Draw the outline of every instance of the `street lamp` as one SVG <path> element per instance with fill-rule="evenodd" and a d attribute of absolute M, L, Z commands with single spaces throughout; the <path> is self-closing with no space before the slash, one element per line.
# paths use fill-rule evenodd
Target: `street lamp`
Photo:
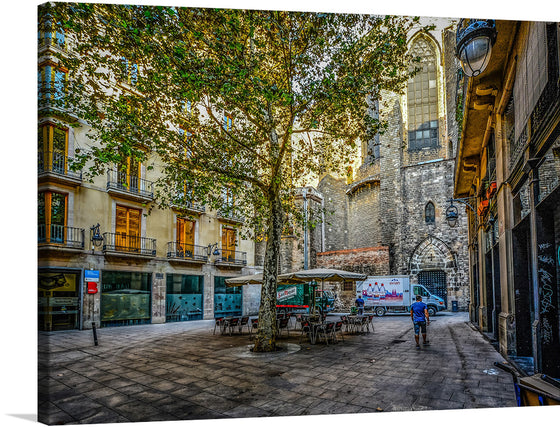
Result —
<path fill-rule="evenodd" d="M 92 251 L 94 251 L 96 246 L 100 246 L 103 242 L 103 238 L 100 233 L 100 225 L 98 222 L 97 224 L 91 227 L 90 226 L 91 237 L 92 247 Z"/>
<path fill-rule="evenodd" d="M 457 207 L 453 205 L 453 201 L 452 199 L 451 204 L 447 209 L 446 212 L 446 222 L 447 220 L 449 226 L 454 228 L 457 224 L 458 218 L 458 211 Z"/>
<path fill-rule="evenodd" d="M 472 211 L 475 212 L 475 210 L 471 203 L 477 199 L 474 197 L 469 197 L 465 198 L 454 198 L 448 199 L 450 206 L 446 210 L 446 215 L 445 219 L 450 227 L 454 227 L 457 225 L 459 214 L 458 216 L 458 211 L 457 207 L 453 205 L 453 201 L 454 202 L 462 203 Z"/>
<path fill-rule="evenodd" d="M 481 74 L 486 68 L 489 62 L 493 46 L 496 40 L 497 35 L 495 23 L 495 20 L 460 19 L 457 27 L 456 38 L 456 55 L 460 61 L 463 70 L 468 77 L 475 77 Z"/>
<path fill-rule="evenodd" d="M 221 255 L 220 254 L 220 252 L 218 248 L 218 244 L 217 242 L 213 244 L 209 244 L 207 247 L 207 255 L 210 256 L 211 254 L 215 256 Z"/>

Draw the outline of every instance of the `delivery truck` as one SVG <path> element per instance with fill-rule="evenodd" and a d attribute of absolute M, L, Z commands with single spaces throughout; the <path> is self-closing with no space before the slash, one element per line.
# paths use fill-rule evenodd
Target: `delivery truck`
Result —
<path fill-rule="evenodd" d="M 437 312 L 445 309 L 445 301 L 441 298 L 430 293 L 424 286 L 416 284 L 411 284 L 409 276 L 403 275 L 397 275 L 393 276 L 369 276 L 363 281 L 356 283 L 356 289 L 357 295 L 361 296 L 364 301 L 364 310 L 371 311 L 378 316 L 382 316 L 387 313 L 409 312 L 411 304 L 414 302 L 417 295 L 421 295 L 423 301 L 428 307 L 428 312 L 430 316 L 435 316 Z"/>
<path fill-rule="evenodd" d="M 310 313 L 313 306 L 313 302 L 311 298 L 314 291 L 315 297 L 315 306 L 316 310 L 325 313 L 333 310 L 335 297 L 331 290 L 316 290 L 316 283 L 312 282 L 310 283 L 303 283 L 282 285 L 278 285 L 277 290 L 277 311 L 282 312 L 305 313 Z"/>

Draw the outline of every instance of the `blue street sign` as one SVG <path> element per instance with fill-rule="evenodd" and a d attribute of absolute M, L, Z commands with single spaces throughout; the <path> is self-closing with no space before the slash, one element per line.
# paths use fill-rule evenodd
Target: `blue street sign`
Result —
<path fill-rule="evenodd" d="M 100 274 L 99 270 L 85 270 L 84 273 L 85 282 L 99 282 Z"/>

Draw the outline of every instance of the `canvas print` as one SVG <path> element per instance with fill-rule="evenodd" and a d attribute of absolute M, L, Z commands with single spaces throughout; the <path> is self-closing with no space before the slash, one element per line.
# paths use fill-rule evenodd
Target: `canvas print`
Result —
<path fill-rule="evenodd" d="M 545 406 L 560 404 L 560 27 L 559 22 L 392 15 L 353 13 L 97 3 L 46 2 L 38 7 L 37 165 L 38 271 L 38 422 L 50 425 L 272 418 L 334 414 L 370 414 L 424 411 Z"/>

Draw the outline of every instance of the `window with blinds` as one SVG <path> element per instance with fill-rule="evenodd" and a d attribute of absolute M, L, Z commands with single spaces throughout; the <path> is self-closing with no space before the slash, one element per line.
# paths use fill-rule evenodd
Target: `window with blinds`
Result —
<path fill-rule="evenodd" d="M 64 174 L 67 170 L 67 164 L 66 160 L 68 149 L 68 130 L 57 126 L 51 123 L 47 123 L 39 126 L 38 131 L 38 158 L 40 171 L 52 171 Z"/>
<path fill-rule="evenodd" d="M 428 40 L 424 38 L 418 38 L 412 45 L 410 49 L 412 56 L 421 58 L 419 65 L 423 68 L 408 82 L 407 94 L 408 114 L 408 130 L 409 150 L 418 150 L 424 148 L 438 147 L 439 141 L 438 106 L 437 95 L 437 72 L 436 63 L 437 59 L 436 55 L 435 46 Z"/>
<path fill-rule="evenodd" d="M 177 218 L 177 238 L 178 246 L 179 250 L 184 251 L 188 250 L 192 252 L 194 243 L 195 233 L 195 222 L 184 218 Z"/>
<path fill-rule="evenodd" d="M 235 253 L 237 233 L 235 229 L 226 227 L 222 227 L 222 256 L 223 260 L 232 261 L 235 259 Z"/>
<path fill-rule="evenodd" d="M 115 230 L 116 234 L 115 239 L 115 245 L 118 250 L 127 250 L 136 248 L 140 248 L 141 214 L 141 210 L 117 205 L 116 208 L 116 217 Z"/>
<path fill-rule="evenodd" d="M 529 32 L 528 39 L 523 51 L 519 57 L 516 73 L 516 78 L 513 92 L 515 108 L 515 141 L 521 136 L 530 115 L 534 109 L 547 83 L 548 77 L 548 62 L 546 28 L 546 23 L 542 22 L 531 22 Z"/>

